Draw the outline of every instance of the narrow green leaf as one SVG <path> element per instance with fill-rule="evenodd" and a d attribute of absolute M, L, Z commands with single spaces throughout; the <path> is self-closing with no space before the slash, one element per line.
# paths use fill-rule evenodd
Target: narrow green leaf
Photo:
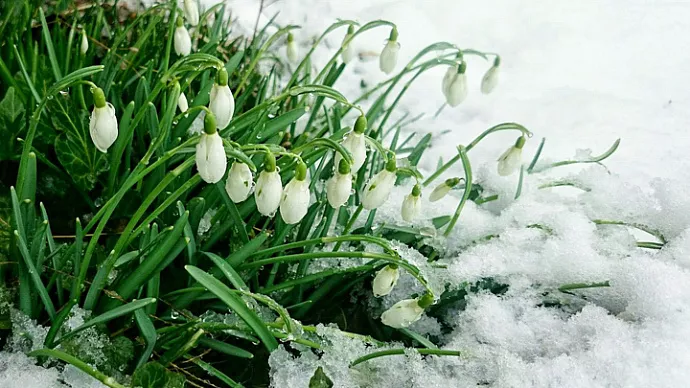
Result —
<path fill-rule="evenodd" d="M 49 27 L 46 21 L 45 15 L 42 7 L 39 7 L 39 14 L 42 26 L 42 30 L 44 39 L 48 53 L 48 56 L 51 64 L 51 68 L 55 77 L 55 80 L 58 81 L 63 77 L 60 70 L 59 63 L 56 56 Z"/>
<path fill-rule="evenodd" d="M 136 324 L 146 344 L 146 346 L 137 363 L 135 369 L 138 369 L 148 361 L 154 350 L 157 339 L 157 334 L 155 328 L 148 315 L 144 311 L 143 309 L 137 309 L 134 313 Z"/>
<path fill-rule="evenodd" d="M 26 354 L 31 357 L 40 357 L 42 356 L 55 358 L 61 360 L 70 364 L 96 379 L 105 385 L 112 388 L 126 388 L 125 386 L 120 384 L 112 378 L 102 373 L 75 357 L 62 351 L 53 349 L 39 349 Z"/>
<path fill-rule="evenodd" d="M 235 357 L 248 359 L 252 359 L 254 356 L 253 354 L 239 347 L 220 341 L 210 338 L 205 337 L 201 337 L 198 341 L 199 344 L 222 353 Z"/>

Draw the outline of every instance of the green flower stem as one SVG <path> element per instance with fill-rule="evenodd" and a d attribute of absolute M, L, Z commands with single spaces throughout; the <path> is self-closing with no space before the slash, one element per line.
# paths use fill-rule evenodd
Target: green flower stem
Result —
<path fill-rule="evenodd" d="M 466 182 L 464 191 L 463 196 L 447 228 L 444 233 L 444 236 L 448 237 L 458 220 L 461 212 L 465 204 L 468 199 L 472 189 L 472 172 L 470 162 L 467 156 L 466 149 L 460 145 L 458 148 L 459 157 L 462 161 L 464 169 L 465 175 L 465 182 Z"/>
<path fill-rule="evenodd" d="M 561 285 L 558 289 L 559 291 L 564 292 L 579 289 L 591 288 L 610 287 L 609 281 L 603 281 L 605 282 L 585 283 L 573 283 Z"/>
<path fill-rule="evenodd" d="M 379 341 L 369 336 L 341 330 L 337 329 L 333 329 L 343 335 L 349 338 L 360 340 L 360 341 L 378 346 L 384 346 L 387 344 L 385 342 Z M 318 329 L 316 326 L 308 325 L 302 325 L 303 331 L 308 333 L 317 334 L 318 336 Z M 271 328 L 281 328 L 283 323 L 277 322 L 273 323 L 266 323 L 267 326 Z"/>
<path fill-rule="evenodd" d="M 390 254 L 395 256 L 397 255 L 390 247 L 388 243 L 385 239 L 367 235 L 343 235 L 339 236 L 316 238 L 285 244 L 262 250 L 252 253 L 249 257 L 261 257 L 287 250 L 311 245 L 350 241 L 358 241 L 369 242 L 380 246 Z"/>
<path fill-rule="evenodd" d="M 344 235 L 348 234 L 352 228 L 357 219 L 361 213 L 364 207 L 360 204 L 355 211 L 349 220 L 341 234 Z M 339 250 L 342 244 L 342 242 L 338 242 L 335 246 L 333 250 L 334 252 Z"/>
<path fill-rule="evenodd" d="M 518 130 L 528 137 L 532 137 L 532 133 L 523 126 L 516 123 L 502 123 L 490 128 L 486 130 L 465 147 L 464 146 L 465 152 L 469 152 L 473 148 L 483 139 L 490 134 L 496 132 L 507 130 Z M 460 153 L 442 166 L 424 181 L 423 185 L 427 186 L 435 180 L 449 168 L 461 159 Z"/>
<path fill-rule="evenodd" d="M 353 267 L 345 269 L 340 269 L 328 270 L 303 276 L 268 287 L 261 288 L 261 293 L 268 293 L 291 288 L 303 284 L 315 282 L 334 275 L 340 275 L 355 272 L 364 272 L 375 269 L 377 266 L 373 264 L 369 264 L 361 266 Z"/>
<path fill-rule="evenodd" d="M 79 359 L 67 353 L 53 349 L 40 349 L 28 353 L 28 356 L 33 357 L 53 357 L 68 363 L 79 369 L 105 385 L 112 388 L 126 388 L 125 386 L 120 384 L 112 378 L 98 371 Z"/>
<path fill-rule="evenodd" d="M 398 349 L 392 349 L 375 352 L 358 358 L 351 363 L 349 367 L 352 367 L 363 362 L 376 358 L 393 355 L 404 355 L 407 349 L 402 348 Z M 434 349 L 430 349 L 423 348 L 419 349 L 413 349 L 420 354 L 425 355 L 450 356 L 455 356 L 457 357 L 466 356 L 466 354 L 460 351 L 452 350 Z"/>
<path fill-rule="evenodd" d="M 584 160 L 569 160 L 557 162 L 548 165 L 541 168 L 535 169 L 533 168 L 531 172 L 542 172 L 549 169 L 556 167 L 574 164 L 583 163 L 599 163 L 612 155 L 617 149 L 620 143 L 620 139 L 617 139 L 610 148 L 600 155 Z"/>

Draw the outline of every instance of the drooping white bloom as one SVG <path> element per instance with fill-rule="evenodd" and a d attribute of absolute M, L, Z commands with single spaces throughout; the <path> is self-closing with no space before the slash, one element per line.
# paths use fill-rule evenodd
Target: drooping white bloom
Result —
<path fill-rule="evenodd" d="M 210 94 L 209 109 L 213 112 L 216 117 L 219 129 L 225 129 L 231 121 L 234 114 L 235 104 L 234 98 L 228 84 L 228 77 L 226 69 L 224 67 L 220 69 L 217 82 L 213 85 Z"/>
<path fill-rule="evenodd" d="M 344 160 L 340 160 L 338 168 L 332 177 L 328 180 L 326 188 L 328 202 L 333 208 L 337 209 L 348 201 L 352 190 L 352 176 L 349 164 Z"/>
<path fill-rule="evenodd" d="M 389 40 L 382 51 L 380 55 L 379 62 L 380 70 L 386 74 L 392 73 L 395 68 L 397 61 L 400 45 L 397 41 L 393 40 Z"/>
<path fill-rule="evenodd" d="M 352 42 L 346 43 L 352 36 L 354 32 L 354 26 L 349 26 L 347 34 L 343 38 L 341 54 L 342 59 L 345 64 L 349 63 L 355 56 L 354 46 L 353 48 Z"/>
<path fill-rule="evenodd" d="M 405 299 L 396 303 L 381 315 L 381 322 L 388 326 L 395 328 L 404 328 L 409 326 L 413 323 L 420 319 L 425 309 L 421 307 L 417 299 Z"/>
<path fill-rule="evenodd" d="M 118 134 L 118 123 L 114 108 L 111 103 L 106 102 L 102 89 L 98 88 L 94 88 L 92 92 L 93 93 L 95 105 L 90 118 L 89 126 L 91 139 L 98 150 L 106 154 L 108 148 L 116 141 Z"/>
<path fill-rule="evenodd" d="M 199 21 L 199 12 L 198 5 L 196 0 L 184 0 L 184 12 L 185 18 L 190 25 L 194 26 L 198 25 Z"/>
<path fill-rule="evenodd" d="M 364 190 L 361 204 L 366 209 L 370 210 L 378 208 L 387 200 L 396 181 L 396 173 L 395 160 L 391 159 L 384 170 L 381 171 L 370 180 Z"/>
<path fill-rule="evenodd" d="M 363 165 L 366 159 L 366 141 L 364 135 L 355 131 L 352 131 L 346 135 L 341 144 L 347 151 L 349 151 L 353 158 L 353 162 L 351 166 L 352 174 L 355 174 Z M 338 166 L 342 157 L 340 153 L 336 153 L 334 164 Z"/>
<path fill-rule="evenodd" d="M 444 97 L 448 95 L 448 92 L 450 85 L 454 78 L 457 73 L 457 67 L 455 66 L 448 66 L 447 70 L 442 80 L 442 92 L 444 96 Z"/>
<path fill-rule="evenodd" d="M 279 174 L 275 165 L 275 158 L 272 154 L 268 153 L 266 157 L 265 165 L 257 180 L 254 194 L 258 211 L 265 216 L 272 216 L 278 208 L 280 204 L 283 190 L 281 179 Z"/>
<path fill-rule="evenodd" d="M 454 187 L 460 182 L 460 178 L 450 178 L 445 181 L 436 187 L 432 192 L 429 197 L 429 202 L 434 202 L 439 200 L 447 195 L 451 190 Z"/>
<path fill-rule="evenodd" d="M 300 180 L 295 177 L 286 185 L 283 191 L 283 195 L 280 206 L 280 213 L 286 224 L 295 224 L 301 221 L 303 217 L 307 214 L 310 199 L 309 182 L 307 179 Z"/>
<path fill-rule="evenodd" d="M 404 198 L 401 208 L 401 214 L 404 221 L 411 222 L 418 216 L 421 211 L 421 188 L 419 185 L 415 185 L 411 193 Z"/>
<path fill-rule="evenodd" d="M 288 34 L 286 49 L 286 53 L 287 57 L 290 62 L 295 63 L 298 61 L 298 50 L 297 43 L 296 43 L 292 34 Z"/>
<path fill-rule="evenodd" d="M 86 34 L 85 29 L 82 29 L 81 37 L 81 41 L 80 50 L 81 54 L 84 55 L 87 53 L 89 46 L 89 44 L 88 39 Z"/>
<path fill-rule="evenodd" d="M 244 163 L 235 161 L 231 166 L 226 183 L 225 189 L 228 195 L 233 202 L 236 203 L 242 202 L 247 199 L 252 189 L 253 179 L 252 173 L 248 165 Z"/>
<path fill-rule="evenodd" d="M 498 163 L 497 168 L 498 174 L 502 176 L 506 176 L 510 175 L 519 169 L 521 164 L 521 155 L 525 140 L 524 136 L 519 137 L 514 146 L 512 146 L 505 151 L 498 159 Z"/>
<path fill-rule="evenodd" d="M 498 82 L 499 75 L 500 57 L 496 57 L 495 61 L 493 66 L 489 68 L 485 74 L 482 79 L 481 87 L 481 91 L 483 94 L 487 94 L 491 93 L 493 89 L 494 89 Z"/>
<path fill-rule="evenodd" d="M 186 28 L 182 25 L 178 25 L 175 30 L 174 35 L 174 48 L 177 55 L 181 56 L 185 56 L 191 53 L 192 44 L 190 35 Z"/>
<path fill-rule="evenodd" d="M 444 90 L 444 94 L 446 98 L 446 102 L 452 107 L 456 107 L 464 101 L 468 93 L 466 76 L 465 73 L 466 65 L 463 61 L 459 66 L 455 74 L 450 77 Z"/>
<path fill-rule="evenodd" d="M 392 290 L 396 284 L 399 278 L 399 273 L 398 269 L 396 265 L 387 265 L 387 266 L 378 271 L 373 281 L 372 286 L 373 293 L 375 297 L 378 297 L 388 295 Z"/>
<path fill-rule="evenodd" d="M 185 94 L 183 93 L 181 93 L 178 99 L 178 107 L 181 113 L 182 112 L 183 113 L 187 111 L 189 107 L 188 105 L 188 101 Z"/>
<path fill-rule="evenodd" d="M 215 183 L 221 180 L 225 174 L 227 166 L 227 159 L 223 145 L 222 139 L 217 131 L 211 134 L 203 132 L 200 140 L 196 147 L 196 165 L 200 175 L 203 180 L 208 183 Z"/>

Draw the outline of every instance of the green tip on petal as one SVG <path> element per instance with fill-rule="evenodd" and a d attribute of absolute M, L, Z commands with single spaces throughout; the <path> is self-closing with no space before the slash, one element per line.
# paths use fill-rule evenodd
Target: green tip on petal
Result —
<path fill-rule="evenodd" d="M 104 93 L 102 89 L 98 87 L 94 88 L 93 87 L 91 91 L 94 99 L 94 103 L 97 108 L 102 108 L 106 106 L 106 101 Z"/>
<path fill-rule="evenodd" d="M 368 123 L 365 115 L 360 115 L 357 119 L 354 126 L 354 131 L 357 133 L 362 134 L 365 132 Z"/>
<path fill-rule="evenodd" d="M 412 194 L 415 197 L 419 197 L 421 194 L 421 186 L 418 184 L 417 184 L 413 187 L 411 195 Z"/>
<path fill-rule="evenodd" d="M 208 111 L 204 119 L 204 132 L 209 135 L 211 135 L 217 132 L 217 128 L 215 115 Z"/>
<path fill-rule="evenodd" d="M 339 174 L 344 175 L 348 174 L 351 172 L 351 168 L 350 164 L 347 160 L 343 159 L 341 159 L 338 166 L 338 170 Z"/>
<path fill-rule="evenodd" d="M 425 309 L 433 304 L 434 300 L 434 298 L 432 294 L 428 293 L 418 299 L 418 304 L 421 308 Z"/>
<path fill-rule="evenodd" d="M 274 155 L 270 151 L 266 153 L 264 163 L 264 170 L 268 172 L 272 172 L 276 171 L 276 160 Z"/>
<path fill-rule="evenodd" d="M 516 141 L 515 144 L 515 148 L 522 149 L 526 141 L 526 139 L 524 136 L 520 136 Z"/>
<path fill-rule="evenodd" d="M 391 172 L 395 172 L 397 169 L 397 163 L 394 155 L 387 161 L 385 168 L 387 171 Z"/>
<path fill-rule="evenodd" d="M 228 73 L 226 68 L 225 67 L 221 67 L 218 71 L 217 76 L 217 84 L 221 86 L 225 86 L 228 85 Z"/>
<path fill-rule="evenodd" d="M 307 167 L 305 163 L 301 161 L 298 161 L 296 168 L 295 177 L 298 181 L 303 181 L 306 179 L 307 175 Z"/>
<path fill-rule="evenodd" d="M 467 66 L 466 62 L 462 61 L 458 67 L 458 74 L 464 74 L 466 71 Z"/>
<path fill-rule="evenodd" d="M 397 27 L 393 27 L 389 36 L 389 41 L 393 41 L 393 42 L 397 41 L 398 35 Z"/>
<path fill-rule="evenodd" d="M 355 30 L 354 25 L 353 26 L 352 24 L 348 26 L 348 32 L 346 32 L 350 35 L 352 35 L 353 34 Z"/>
<path fill-rule="evenodd" d="M 450 178 L 445 181 L 445 183 L 448 187 L 452 188 L 459 184 L 461 180 L 460 178 L 454 177 L 455 178 Z"/>
<path fill-rule="evenodd" d="M 178 16 L 176 20 L 176 26 L 178 27 L 182 27 L 184 24 L 182 17 Z"/>

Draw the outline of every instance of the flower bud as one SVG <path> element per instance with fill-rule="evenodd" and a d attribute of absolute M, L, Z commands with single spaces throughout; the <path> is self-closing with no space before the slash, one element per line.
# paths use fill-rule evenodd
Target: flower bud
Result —
<path fill-rule="evenodd" d="M 362 115 L 357 120 L 354 126 L 354 130 L 345 136 L 341 144 L 353 157 L 353 163 L 351 167 L 352 174 L 355 174 L 363 165 L 366 159 L 366 140 L 363 134 L 367 126 L 366 116 Z M 342 160 L 342 156 L 337 152 L 334 161 L 335 166 L 339 166 L 340 160 Z"/>
<path fill-rule="evenodd" d="M 382 314 L 381 319 L 382 323 L 390 327 L 397 328 L 404 328 L 419 320 L 425 309 L 433 303 L 433 297 L 427 294 L 419 298 L 402 300 L 393 305 L 393 306 Z"/>
<path fill-rule="evenodd" d="M 290 62 L 295 63 L 298 61 L 298 48 L 296 42 L 294 41 L 294 37 L 292 33 L 288 33 L 286 49 L 286 53 L 287 57 Z"/>
<path fill-rule="evenodd" d="M 223 66 L 218 72 L 216 81 L 212 87 L 210 94 L 209 108 L 213 113 L 215 115 L 218 122 L 218 128 L 223 129 L 228 126 L 234 114 L 235 104 L 234 98 L 228 84 L 228 76 L 227 71 Z"/>
<path fill-rule="evenodd" d="M 348 201 L 352 190 L 352 177 L 350 165 L 346 160 L 341 159 L 339 163 L 338 168 L 333 176 L 328 180 L 326 189 L 328 202 L 333 208 L 337 209 Z"/>
<path fill-rule="evenodd" d="M 429 202 L 434 202 L 439 200 L 446 196 L 450 191 L 450 190 L 460 183 L 460 178 L 450 178 L 445 181 L 436 187 L 432 192 L 429 197 Z"/>
<path fill-rule="evenodd" d="M 396 284 L 399 278 L 399 273 L 397 265 L 391 264 L 386 266 L 377 272 L 376 276 L 373 281 L 372 286 L 373 293 L 375 297 L 378 297 L 388 295 L 392 290 Z"/>
<path fill-rule="evenodd" d="M 413 188 L 411 193 L 404 198 L 401 209 L 401 214 L 404 221 L 411 222 L 418 216 L 421 211 L 421 188 L 417 183 Z"/>
<path fill-rule="evenodd" d="M 283 191 L 283 195 L 280 206 L 280 212 L 283 219 L 287 224 L 297 224 L 307 213 L 310 201 L 309 180 L 307 179 L 307 168 L 305 164 L 300 161 L 297 166 L 295 177 L 286 185 Z"/>
<path fill-rule="evenodd" d="M 345 64 L 349 63 L 355 56 L 354 46 L 353 48 L 352 42 L 346 43 L 354 34 L 354 25 L 349 25 L 347 34 L 344 36 L 341 48 L 341 55 L 342 59 Z"/>
<path fill-rule="evenodd" d="M 194 26 L 198 25 L 199 21 L 199 11 L 198 6 L 196 0 L 184 0 L 184 12 L 185 18 L 190 25 Z"/>
<path fill-rule="evenodd" d="M 362 201 L 362 206 L 366 209 L 371 210 L 380 207 L 388 198 L 396 181 L 396 172 L 395 158 L 393 157 L 387 164 L 385 169 L 381 171 L 370 180 L 364 190 Z"/>
<path fill-rule="evenodd" d="M 81 34 L 81 40 L 80 51 L 82 55 L 84 55 L 88 52 L 89 44 L 85 29 L 82 29 Z"/>
<path fill-rule="evenodd" d="M 482 79 L 481 88 L 481 92 L 484 94 L 490 94 L 497 84 L 499 75 L 500 57 L 497 56 L 492 67 L 488 69 Z"/>
<path fill-rule="evenodd" d="M 94 108 L 91 115 L 89 125 L 91 139 L 98 150 L 106 154 L 108 148 L 114 143 L 118 135 L 118 123 L 114 107 L 106 101 L 104 93 L 101 88 L 93 88 L 92 92 L 94 100 Z"/>
<path fill-rule="evenodd" d="M 184 27 L 182 18 L 178 16 L 177 21 L 177 26 L 174 33 L 174 48 L 177 55 L 181 56 L 185 56 L 190 54 L 192 45 L 191 38 L 186 28 Z"/>
<path fill-rule="evenodd" d="M 275 158 L 271 153 L 266 153 L 264 168 L 257 180 L 254 194 L 256 202 L 257 209 L 263 216 L 272 216 L 278 208 L 280 204 L 283 190 L 281 179 L 276 167 Z"/>
<path fill-rule="evenodd" d="M 400 45 L 397 41 L 397 28 L 394 27 L 391 31 L 389 39 L 387 43 L 382 51 L 380 56 L 379 61 L 380 70 L 386 74 L 390 74 L 394 69 L 397 63 L 398 53 L 399 53 Z"/>
<path fill-rule="evenodd" d="M 227 163 L 227 159 L 224 148 L 222 139 L 219 134 L 215 129 L 215 120 L 212 114 L 207 114 L 204 120 L 204 131 L 201 135 L 200 140 L 196 147 L 196 165 L 200 175 L 203 180 L 208 183 L 215 183 L 221 180 L 225 174 Z"/>
<path fill-rule="evenodd" d="M 248 165 L 241 162 L 235 161 L 231 166 L 225 186 L 226 191 L 231 200 L 235 203 L 240 203 L 247 199 L 252 188 L 253 178 L 252 173 Z"/>
<path fill-rule="evenodd" d="M 520 136 L 516 141 L 515 145 L 507 149 L 498 159 L 498 164 L 497 168 L 498 174 L 502 176 L 506 176 L 510 175 L 520 168 L 521 162 L 521 157 L 522 149 L 526 140 L 524 136 Z"/>
<path fill-rule="evenodd" d="M 444 94 L 446 98 L 446 102 L 452 107 L 456 107 L 465 100 L 468 91 L 467 86 L 467 82 L 465 73 L 466 69 L 466 65 L 463 61 L 457 68 L 454 74 L 450 75 L 446 74 L 449 78 L 444 77 Z"/>
<path fill-rule="evenodd" d="M 188 105 L 188 101 L 185 94 L 183 93 L 181 93 L 178 99 L 178 107 L 181 113 L 182 112 L 183 113 L 187 111 L 189 107 Z"/>

